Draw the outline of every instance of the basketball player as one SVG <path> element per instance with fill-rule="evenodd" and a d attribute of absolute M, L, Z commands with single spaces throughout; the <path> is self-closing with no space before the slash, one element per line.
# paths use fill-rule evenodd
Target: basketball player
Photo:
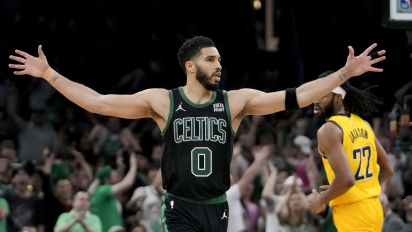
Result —
<path fill-rule="evenodd" d="M 170 90 L 162 89 L 147 89 L 131 95 L 103 95 L 81 84 L 72 81 L 51 69 L 40 45 L 38 49 L 39 58 L 16 49 L 17 56 L 12 54 L 9 58 L 20 64 L 9 64 L 10 68 L 16 69 L 15 75 L 29 75 L 44 79 L 68 99 L 88 111 L 99 114 L 129 119 L 152 118 L 161 130 L 164 141 L 164 151 L 161 164 L 163 186 L 166 191 L 161 209 L 165 231 L 226 231 L 229 212 L 225 192 L 230 188 L 230 165 L 234 136 L 243 118 L 248 115 L 265 115 L 288 109 L 300 108 L 308 105 L 352 77 L 358 76 L 368 71 L 379 72 L 384 70 L 371 66 L 385 59 L 385 50 L 377 51 L 376 56 L 368 55 L 377 45 L 373 44 L 358 56 L 355 57 L 353 48 L 349 46 L 349 53 L 345 66 L 326 78 L 312 81 L 298 87 L 276 92 L 265 93 L 254 89 L 241 89 L 226 92 L 218 88 L 222 75 L 221 57 L 213 41 L 209 38 L 202 36 L 196 36 L 185 41 L 178 51 L 178 59 L 187 79 L 185 86 Z"/>
<path fill-rule="evenodd" d="M 378 198 L 381 192 L 380 182 L 388 180 L 393 174 L 389 159 L 385 151 L 377 139 L 370 125 L 359 116 L 366 116 L 376 111 L 379 102 L 375 96 L 366 90 L 360 90 L 346 83 L 336 88 L 315 102 L 314 109 L 315 115 L 326 121 L 317 132 L 318 147 L 330 186 L 324 191 L 320 193 L 315 191 L 308 197 L 312 210 L 318 213 L 325 209 L 328 203 L 333 211 L 333 220 L 339 232 L 352 232 L 363 231 L 380 232 L 383 224 L 383 212 L 381 204 Z M 333 72 L 326 72 L 319 77 L 327 76 Z"/>

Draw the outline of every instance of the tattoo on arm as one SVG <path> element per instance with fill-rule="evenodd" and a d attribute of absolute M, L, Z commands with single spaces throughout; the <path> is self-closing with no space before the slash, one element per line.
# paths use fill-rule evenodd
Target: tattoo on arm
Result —
<path fill-rule="evenodd" d="M 346 82 L 348 78 L 344 76 L 344 75 L 340 73 L 339 75 L 339 79 L 344 82 Z"/>
<path fill-rule="evenodd" d="M 53 77 L 51 81 L 54 82 L 60 77 L 57 73 L 53 76 Z"/>

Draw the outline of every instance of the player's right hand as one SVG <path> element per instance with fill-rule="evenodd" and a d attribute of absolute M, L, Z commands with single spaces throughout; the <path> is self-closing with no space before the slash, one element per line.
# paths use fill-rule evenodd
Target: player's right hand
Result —
<path fill-rule="evenodd" d="M 35 57 L 23 51 L 19 50 L 15 50 L 16 55 L 10 55 L 8 59 L 19 62 L 17 63 L 19 64 L 9 64 L 9 68 L 15 69 L 14 74 L 17 75 L 30 75 L 34 77 L 44 78 L 46 72 L 50 67 L 47 61 L 47 59 L 42 50 L 42 46 L 40 44 L 38 48 L 38 53 L 39 57 Z"/>
<path fill-rule="evenodd" d="M 326 207 L 326 206 L 324 203 L 320 202 L 320 193 L 313 189 L 311 194 L 308 195 L 307 198 L 308 203 L 309 207 L 310 210 L 315 213 L 318 214 L 324 211 Z"/>
<path fill-rule="evenodd" d="M 323 191 L 327 191 L 325 190 L 329 189 L 330 185 L 323 185 L 319 186 L 319 189 Z"/>

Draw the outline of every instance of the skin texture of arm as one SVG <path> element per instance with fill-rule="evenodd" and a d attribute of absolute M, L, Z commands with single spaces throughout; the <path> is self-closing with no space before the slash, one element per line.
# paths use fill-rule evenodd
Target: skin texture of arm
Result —
<path fill-rule="evenodd" d="M 51 68 L 43 51 L 41 44 L 38 48 L 38 53 L 39 57 L 35 57 L 27 53 L 20 50 L 15 51 L 18 56 L 14 55 L 8 56 L 12 60 L 18 62 L 17 64 L 9 64 L 9 68 L 16 69 L 13 74 L 18 75 L 30 75 L 34 77 L 42 78 L 49 82 L 54 88 L 71 101 L 90 112 L 108 116 L 112 116 L 129 119 L 148 118 L 154 119 L 162 131 L 167 120 L 170 105 L 168 95 L 168 91 L 164 89 L 148 89 L 129 95 L 121 95 L 111 94 L 103 95 L 86 86 L 68 79 Z M 351 77 L 358 76 L 366 72 L 382 72 L 382 69 L 371 67 L 375 64 L 385 59 L 385 51 L 383 50 L 377 52 L 379 56 L 373 59 L 368 55 L 377 45 L 373 44 L 364 51 L 364 52 L 355 57 L 353 48 L 349 45 L 349 54 L 345 66 L 336 72 L 327 77 L 309 82 L 300 86 L 296 90 L 297 101 L 300 108 L 308 105 L 344 82 Z M 233 128 L 236 131 L 239 126 L 242 119 L 248 115 L 262 115 L 274 113 L 285 109 L 285 91 L 266 93 L 258 90 L 250 89 L 241 89 L 228 92 Z"/>
<path fill-rule="evenodd" d="M 379 57 L 374 59 L 370 58 L 369 54 L 377 45 L 373 44 L 359 55 L 355 57 L 353 48 L 349 46 L 349 54 L 345 66 L 337 71 L 324 78 L 322 78 L 308 82 L 300 86 L 296 90 L 296 96 L 299 107 L 304 107 L 309 105 L 318 99 L 330 92 L 335 88 L 339 86 L 350 78 L 361 75 L 366 72 L 382 72 L 382 69 L 371 67 L 375 64 L 384 60 L 385 58 L 385 50 L 378 51 Z M 240 89 L 227 92 L 231 110 L 233 128 L 236 130 L 240 124 L 241 120 L 248 115 L 262 115 L 271 114 L 280 111 L 285 110 L 285 91 L 270 92 L 268 93 L 253 89 Z"/>
<path fill-rule="evenodd" d="M 70 80 L 57 72 L 50 67 L 40 45 L 38 51 L 39 57 L 35 57 L 25 52 L 18 50 L 15 52 L 20 56 L 11 55 L 9 58 L 21 64 L 9 64 L 10 68 L 18 69 L 21 71 L 14 71 L 14 75 L 29 75 L 44 79 L 63 95 L 70 100 L 81 107 L 90 112 L 108 116 L 112 116 L 129 119 L 148 118 L 153 118 L 161 129 L 164 127 L 168 114 L 169 102 L 168 91 L 165 89 L 148 89 L 129 95 L 122 95 L 110 94 L 104 95 L 99 93 L 88 87 L 76 82 Z"/>

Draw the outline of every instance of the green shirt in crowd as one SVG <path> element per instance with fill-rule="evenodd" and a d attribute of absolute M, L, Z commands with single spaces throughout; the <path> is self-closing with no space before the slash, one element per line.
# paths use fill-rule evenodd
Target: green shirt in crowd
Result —
<path fill-rule="evenodd" d="M 112 195 L 112 185 L 100 185 L 91 196 L 91 212 L 95 214 L 101 219 L 103 231 L 109 231 L 111 227 L 118 226 L 123 226 L 123 220 L 121 212 L 121 207 L 120 203 L 115 196 Z"/>
<path fill-rule="evenodd" d="M 89 212 L 88 211 L 85 215 L 84 222 L 86 224 L 95 232 L 102 232 L 102 226 L 101 221 L 98 216 L 93 214 Z M 75 214 L 73 211 L 69 211 L 71 212 L 62 213 L 59 217 L 56 223 L 55 228 L 56 229 L 74 220 L 75 218 Z M 75 223 L 69 230 L 69 232 L 84 232 L 86 231 L 83 226 L 79 223 Z"/>
<path fill-rule="evenodd" d="M 6 211 L 6 215 L 10 212 L 8 203 L 7 202 L 5 199 L 0 197 L 0 207 L 4 210 Z M 0 232 L 6 232 L 7 230 L 7 217 L 6 217 L 2 219 L 0 219 Z"/>

